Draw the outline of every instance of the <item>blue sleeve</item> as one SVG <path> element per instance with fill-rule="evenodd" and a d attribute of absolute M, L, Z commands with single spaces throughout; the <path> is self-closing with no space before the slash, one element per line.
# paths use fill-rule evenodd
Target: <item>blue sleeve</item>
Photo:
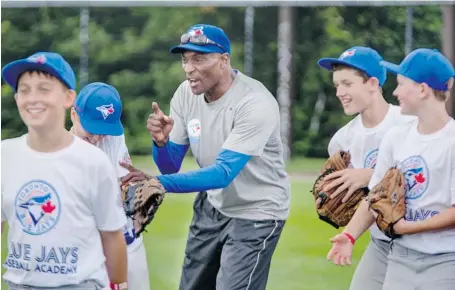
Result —
<path fill-rule="evenodd" d="M 189 147 L 189 145 L 181 145 L 168 141 L 164 147 L 158 147 L 153 141 L 152 150 L 152 155 L 155 162 L 161 174 L 168 174 L 177 173 L 180 169 L 184 158 Z"/>
<path fill-rule="evenodd" d="M 157 177 L 168 192 L 180 193 L 197 192 L 213 189 L 225 188 L 229 185 L 244 167 L 250 159 L 251 156 L 228 150 L 222 150 L 217 157 L 215 164 L 201 169 L 185 173 L 181 173 L 157 176 Z"/>

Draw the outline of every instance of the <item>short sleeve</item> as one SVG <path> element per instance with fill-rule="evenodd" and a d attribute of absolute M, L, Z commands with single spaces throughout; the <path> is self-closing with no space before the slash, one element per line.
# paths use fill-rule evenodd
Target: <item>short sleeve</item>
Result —
<path fill-rule="evenodd" d="M 257 95 L 252 95 L 241 105 L 235 115 L 233 128 L 223 145 L 223 149 L 225 149 L 244 154 L 254 156 L 260 156 L 273 132 L 275 130 L 279 127 L 279 112 L 278 105 L 273 98 L 273 103 L 267 96 Z"/>
<path fill-rule="evenodd" d="M 393 130 L 386 133 L 381 142 L 379 148 L 376 165 L 371 179 L 368 187 L 370 190 L 377 184 L 382 180 L 388 170 L 396 164 L 394 164 L 393 153 L 392 141 L 393 137 Z"/>
<path fill-rule="evenodd" d="M 94 215 L 97 228 L 101 231 L 113 231 L 122 230 L 126 224 L 126 216 L 122 206 L 120 188 L 116 176 L 114 168 L 110 163 L 106 155 L 102 155 L 97 163 L 94 177 L 92 182 L 94 191 L 92 194 L 92 211 Z"/>
<path fill-rule="evenodd" d="M 3 182 L 1 185 L 1 191 L 2 189 L 1 196 L 1 222 L 7 221 L 7 216 L 5 212 L 3 206 L 4 208 L 3 195 Z"/>
<path fill-rule="evenodd" d="M 187 132 L 184 120 L 184 113 L 182 104 L 182 100 L 184 93 L 184 88 L 183 83 L 175 92 L 170 104 L 170 112 L 169 116 L 174 120 L 174 124 L 169 136 L 170 136 L 169 140 L 176 144 L 185 145 L 189 144 Z"/>
<path fill-rule="evenodd" d="M 3 208 L 3 201 L 2 201 L 1 216 L 1 222 L 7 221 L 7 216 Z"/>
<path fill-rule="evenodd" d="M 3 182 L 6 177 L 5 175 L 2 175 L 3 178 L 1 184 L 1 222 L 7 221 L 7 216 L 5 211 L 4 210 L 4 206 L 3 197 L 4 187 Z M 2 169 L 5 167 L 6 163 L 4 152 L 6 142 L 5 141 L 1 141 L 2 153 L 1 152 L 3 159 L 2 157 L 2 161 L 1 165 Z"/>
<path fill-rule="evenodd" d="M 128 170 L 121 166 L 120 167 L 120 162 L 132 165 L 131 157 L 130 156 L 125 140 L 124 136 L 122 136 L 119 140 L 118 144 L 115 166 L 118 179 L 128 174 L 129 172 Z"/>
<path fill-rule="evenodd" d="M 451 188 L 450 186 L 451 194 L 451 199 L 452 205 L 455 205 L 455 163 L 452 167 L 451 172 Z M 454 160 L 453 158 L 452 160 Z"/>
<path fill-rule="evenodd" d="M 103 139 L 100 144 L 99 147 L 108 157 L 111 163 L 115 169 L 117 178 L 120 178 L 128 174 L 128 170 L 119 165 L 120 161 L 131 164 L 131 160 L 129 154 L 126 144 L 124 134 L 119 136 L 108 136 Z"/>
<path fill-rule="evenodd" d="M 343 141 L 343 137 L 344 127 L 343 127 L 336 132 L 330 140 L 329 143 L 328 148 L 328 152 L 329 156 L 331 156 L 336 152 L 340 150 L 343 150 L 343 144 L 342 146 Z"/>

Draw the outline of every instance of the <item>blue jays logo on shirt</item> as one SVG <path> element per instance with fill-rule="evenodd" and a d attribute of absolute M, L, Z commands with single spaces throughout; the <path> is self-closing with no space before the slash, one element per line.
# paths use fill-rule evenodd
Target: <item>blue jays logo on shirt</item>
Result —
<path fill-rule="evenodd" d="M 96 106 L 96 110 L 100 111 L 102 113 L 104 120 L 110 115 L 114 113 L 114 109 L 113 104 L 108 104 L 110 105 L 104 105 L 97 107 Z"/>
<path fill-rule="evenodd" d="M 200 139 L 201 129 L 201 124 L 199 120 L 197 119 L 193 119 L 189 121 L 187 127 L 188 136 L 190 141 L 190 143 L 198 143 Z"/>
<path fill-rule="evenodd" d="M 367 154 L 365 158 L 364 164 L 364 168 L 367 168 L 374 169 L 376 165 L 378 153 L 378 149 L 376 148 L 377 149 L 370 150 Z"/>
<path fill-rule="evenodd" d="M 136 235 L 133 222 L 131 219 L 132 218 L 128 218 L 126 227 L 125 228 L 124 232 L 124 236 L 127 246 L 128 246 L 133 243 L 136 239 Z"/>
<path fill-rule="evenodd" d="M 56 190 L 48 183 L 42 180 L 32 180 L 25 184 L 17 193 L 15 201 L 15 206 L 16 216 L 21 224 L 24 232 L 25 232 L 31 235 L 40 235 L 45 233 L 52 229 L 57 223 L 59 219 L 61 211 L 61 204 Z"/>
<path fill-rule="evenodd" d="M 406 190 L 406 199 L 415 199 L 419 198 L 424 194 L 428 187 L 429 183 L 429 171 L 427 166 L 424 160 L 421 156 L 411 156 L 406 159 L 400 164 L 400 168 L 404 175 L 406 182 L 405 188 Z"/>

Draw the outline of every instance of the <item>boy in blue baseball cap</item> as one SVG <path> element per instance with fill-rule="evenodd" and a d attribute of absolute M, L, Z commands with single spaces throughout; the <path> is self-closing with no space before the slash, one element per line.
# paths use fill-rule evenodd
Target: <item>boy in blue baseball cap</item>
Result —
<path fill-rule="evenodd" d="M 448 115 L 445 104 L 450 94 L 455 75 L 454 67 L 442 53 L 434 49 L 420 48 L 408 54 L 399 65 L 384 61 L 380 63 L 391 72 L 397 75 L 398 86 L 393 93 L 398 100 L 403 114 L 417 116 L 415 120 L 406 124 L 398 124 L 386 134 L 382 140 L 376 168 L 369 186 L 371 188 L 377 185 L 384 177 L 389 168 L 396 166 L 401 170 L 405 178 L 406 212 L 405 217 L 392 225 L 391 233 L 395 236 L 389 255 L 383 289 L 432 289 L 436 290 L 455 289 L 454 275 L 455 268 L 455 120 Z M 363 221 L 350 229 L 359 236 L 375 222 L 377 214 L 370 212 L 364 208 L 359 208 L 356 213 L 362 210 Z M 346 258 L 346 246 L 341 246 L 333 259 L 342 260 Z"/>
<path fill-rule="evenodd" d="M 96 82 L 88 85 L 83 88 L 78 95 L 71 111 L 71 118 L 73 125 L 71 131 L 81 138 L 93 144 L 97 144 L 104 136 L 122 136 L 124 132 L 123 126 L 121 122 L 122 104 L 118 91 L 114 87 L 104 83 Z"/>
<path fill-rule="evenodd" d="M 380 143 L 385 134 L 393 127 L 401 123 L 409 121 L 409 117 L 404 117 L 400 112 L 400 108 L 386 102 L 382 93 L 382 87 L 387 79 L 386 69 L 379 64 L 383 59 L 377 51 L 369 47 L 355 46 L 346 50 L 337 58 L 323 58 L 318 61 L 318 65 L 327 70 L 332 71 L 333 82 L 336 89 L 336 94 L 342 105 L 346 115 L 358 114 L 355 118 L 336 132 L 330 141 L 328 147 L 328 152 L 330 156 L 341 150 L 351 152 L 351 168 L 329 174 L 326 178 L 329 182 L 324 191 L 331 192 L 331 198 L 344 193 L 343 202 L 347 201 L 354 191 L 360 188 L 368 186 L 376 164 Z M 387 258 L 390 239 L 376 228 L 371 227 L 371 240 L 369 245 L 356 269 L 349 290 L 356 290 L 365 289 L 366 284 L 370 290 L 381 290 L 387 267 Z M 328 255 L 330 260 L 341 244 L 347 253 L 352 253 L 352 246 L 358 235 L 350 229 L 363 219 L 361 214 L 356 214 L 344 230 L 343 234 L 332 239 L 333 246 Z M 345 261 L 333 260 L 337 264 L 344 264 Z M 361 203 L 362 208 L 368 205 Z"/>
<path fill-rule="evenodd" d="M 118 179 L 128 174 L 127 170 L 119 165 L 121 163 L 132 164 L 127 146 L 126 146 L 123 127 L 121 122 L 122 108 L 122 102 L 119 94 L 116 88 L 108 84 L 100 82 L 94 82 L 84 87 L 79 93 L 71 110 L 71 118 L 73 126 L 70 131 L 77 136 L 101 149 L 109 158 L 116 170 L 116 175 Z M 150 290 L 148 268 L 146 257 L 146 253 L 142 237 L 136 238 L 132 219 L 127 216 L 127 224 L 124 231 L 124 236 L 127 244 L 128 258 L 128 283 L 130 289 L 145 290 Z"/>
<path fill-rule="evenodd" d="M 323 68 L 332 72 L 333 82 L 336 89 L 336 95 L 339 99 L 343 107 L 345 114 L 350 115 L 361 113 L 368 115 L 372 108 L 381 107 L 383 112 L 387 111 L 388 105 L 385 101 L 382 95 L 382 87 L 387 79 L 386 70 L 378 64 L 382 59 L 378 52 L 370 47 L 355 46 L 346 50 L 337 58 L 322 58 L 318 61 L 318 65 Z M 367 119 L 365 122 L 373 122 Z"/>
<path fill-rule="evenodd" d="M 451 85 L 452 87 L 454 73 L 452 64 L 445 58 L 443 54 L 436 50 L 421 48 L 413 51 L 398 65 L 384 61 L 380 63 L 388 70 L 397 75 L 398 85 L 394 93 L 398 100 L 403 114 L 417 115 L 419 111 L 425 111 L 424 101 L 425 102 L 434 100 L 430 95 L 434 95 L 434 99 L 445 103 L 449 97 Z M 419 90 L 421 86 L 425 89 L 425 97 L 415 98 L 416 94 L 407 91 L 413 89 Z M 414 84 L 424 84 L 419 86 Z"/>
<path fill-rule="evenodd" d="M 60 54 L 49 52 L 38 52 L 26 58 L 11 62 L 2 69 L 2 76 L 6 83 L 12 87 L 15 93 L 14 97 L 21 117 L 27 128 L 27 133 L 19 137 L 2 141 L 2 232 L 4 223 L 8 221 L 8 257 L 5 263 L 6 271 L 3 277 L 10 289 L 46 288 L 59 289 L 77 288 L 84 289 L 100 289 L 109 285 L 119 288 L 127 282 L 127 255 L 123 231 L 126 221 L 123 209 L 119 206 L 120 192 L 113 167 L 103 152 L 75 137 L 65 129 L 66 110 L 70 108 L 75 98 L 76 78 L 71 66 Z"/>

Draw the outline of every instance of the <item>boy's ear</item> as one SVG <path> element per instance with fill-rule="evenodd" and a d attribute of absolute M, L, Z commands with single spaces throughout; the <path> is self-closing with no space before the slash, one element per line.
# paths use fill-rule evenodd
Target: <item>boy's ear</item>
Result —
<path fill-rule="evenodd" d="M 372 90 L 375 90 L 379 85 L 379 80 L 375 77 L 370 77 L 368 80 L 369 83 Z"/>
<path fill-rule="evenodd" d="M 430 94 L 431 92 L 432 94 L 432 89 L 425 83 L 421 83 L 420 85 L 419 83 L 420 89 L 420 99 L 424 99 L 428 97 Z"/>
<path fill-rule="evenodd" d="M 66 95 L 65 108 L 68 109 L 72 107 L 74 103 L 76 96 L 76 92 L 73 90 L 69 89 L 68 91 L 67 89 Z"/>
<path fill-rule="evenodd" d="M 73 106 L 70 110 L 70 117 L 73 124 L 77 121 L 78 121 L 78 117 L 77 113 L 74 108 Z"/>
<path fill-rule="evenodd" d="M 450 91 L 453 87 L 455 78 L 455 77 L 453 77 L 447 82 L 447 86 Z"/>
<path fill-rule="evenodd" d="M 448 90 L 445 93 L 445 101 L 447 101 L 451 98 L 452 94 L 452 91 L 454 83 L 455 78 L 453 76 L 447 83 Z"/>

